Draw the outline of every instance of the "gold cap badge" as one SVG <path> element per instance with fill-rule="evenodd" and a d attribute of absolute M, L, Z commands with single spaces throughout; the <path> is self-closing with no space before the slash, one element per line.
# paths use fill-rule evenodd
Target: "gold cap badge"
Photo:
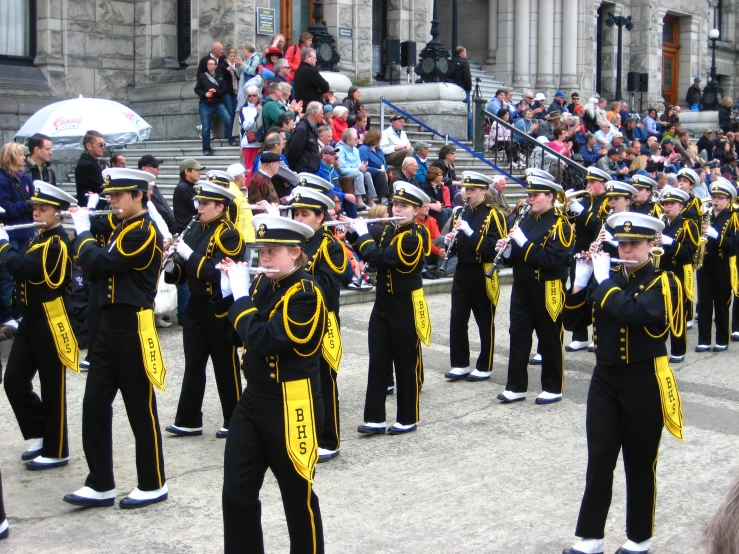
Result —
<path fill-rule="evenodd" d="M 629 232 L 631 231 L 632 227 L 632 223 L 629 221 L 628 221 L 624 223 L 624 232 L 628 233 Z"/>
<path fill-rule="evenodd" d="M 265 224 L 261 224 L 259 227 L 258 232 L 258 236 L 262 238 L 266 235 L 267 231 L 267 228 Z"/>

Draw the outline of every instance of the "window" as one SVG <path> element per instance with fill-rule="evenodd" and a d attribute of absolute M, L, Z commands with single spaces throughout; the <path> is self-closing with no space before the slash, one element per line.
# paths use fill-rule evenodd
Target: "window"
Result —
<path fill-rule="evenodd" d="M 32 63 L 36 53 L 35 20 L 35 0 L 1 0 L 0 5 L 0 56 L 4 61 L 13 60 Z"/>
<path fill-rule="evenodd" d="M 181 66 L 184 67 L 186 61 L 191 54 L 191 0 L 178 0 L 177 5 L 177 56 Z"/>

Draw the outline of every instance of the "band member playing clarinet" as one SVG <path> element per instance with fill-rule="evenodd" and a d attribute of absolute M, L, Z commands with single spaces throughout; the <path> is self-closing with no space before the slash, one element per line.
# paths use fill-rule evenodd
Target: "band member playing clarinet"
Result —
<path fill-rule="evenodd" d="M 5 389 L 24 438 L 34 442 L 21 457 L 29 470 L 43 470 L 68 464 L 67 412 L 66 407 L 66 366 L 79 373 L 79 353 L 77 341 L 69 320 L 72 261 L 72 253 L 68 238 L 57 212 L 68 209 L 74 197 L 43 181 L 34 181 L 35 189 L 30 201 L 33 207 L 33 220 L 43 224 L 36 236 L 31 239 L 28 249 L 24 253 L 9 245 L 7 231 L 0 225 L 0 262 L 5 270 L 14 277 L 16 285 L 15 301 L 19 304 L 23 317 L 12 345 L 5 376 Z M 34 392 L 32 382 L 38 370 L 42 398 Z"/>
<path fill-rule="evenodd" d="M 307 240 L 304 251 L 309 261 L 305 268 L 306 272 L 313 276 L 323 293 L 328 313 L 328 321 L 327 330 L 322 343 L 322 354 L 319 359 L 321 388 L 325 413 L 325 421 L 319 438 L 318 463 L 326 462 L 339 455 L 340 443 L 340 422 L 337 378 L 343 350 L 340 333 L 339 300 L 343 275 L 347 266 L 347 259 L 343 246 L 333 233 L 332 229 L 323 225 L 329 217 L 328 212 L 334 208 L 334 202 L 330 197 L 316 188 L 297 186 L 292 192 L 293 219 L 311 227 L 316 233 Z M 319 177 L 306 175 L 302 178 L 307 181 L 324 180 Z"/>
<path fill-rule="evenodd" d="M 684 218 L 682 212 L 685 205 L 689 200 L 689 194 L 679 189 L 668 187 L 663 192 L 661 201 L 665 226 L 664 230 L 656 236 L 655 245 L 663 248 L 664 252 L 660 257 L 658 267 L 663 270 L 672 272 L 675 278 L 680 281 L 684 296 L 682 301 L 685 307 L 694 301 L 695 290 L 694 273 L 694 257 L 701 237 L 701 233 L 693 220 Z M 670 343 L 670 363 L 678 363 L 684 360 L 687 347 L 687 333 L 678 336 L 671 332 Z M 683 324 L 687 329 L 687 320 Z"/>
<path fill-rule="evenodd" d="M 453 231 L 446 236 L 446 244 L 456 239 L 456 252 L 458 260 L 452 287 L 450 327 L 450 346 L 451 370 L 444 376 L 453 381 L 466 378 L 469 382 L 489 379 L 492 370 L 495 327 L 495 312 L 500 293 L 496 271 L 492 279 L 486 279 L 485 274 L 495 258 L 495 246 L 498 240 L 507 235 L 505 216 L 494 204 L 485 202 L 486 192 L 493 179 L 476 172 L 466 171 L 462 175 L 466 199 L 468 206 L 461 218 L 461 211 L 456 212 L 452 224 Z M 480 338 L 480 352 L 473 371 L 469 371 L 470 357 L 468 326 L 471 311 L 474 315 Z"/>
<path fill-rule="evenodd" d="M 499 240 L 495 249 L 507 248 L 504 253 L 513 265 L 513 283 L 510 308 L 510 354 L 508 368 L 508 379 L 505 390 L 497 397 L 505 403 L 521 401 L 525 399 L 528 386 L 527 364 L 532 344 L 532 332 L 536 331 L 542 362 L 542 392 L 536 399 L 536 404 L 550 404 L 562 400 L 563 382 L 562 308 L 564 304 L 564 282 L 567 278 L 567 264 L 574 235 L 572 228 L 566 217 L 558 212 L 554 206 L 555 195 L 564 193 L 561 186 L 549 180 L 531 176 L 527 180 L 528 203 L 531 207 L 529 216 L 511 229 L 508 239 Z"/>
<path fill-rule="evenodd" d="M 636 188 L 636 192 L 634 196 L 634 200 L 633 211 L 658 218 L 662 217 L 663 209 L 659 202 L 653 201 L 653 196 L 658 186 L 656 182 L 650 178 L 636 173 L 631 180 L 631 184 Z"/>
<path fill-rule="evenodd" d="M 272 471 L 280 488 L 291 544 L 291 552 L 324 553 L 322 522 L 318 498 L 313 489 L 314 473 L 318 452 L 318 440 L 324 417 L 320 387 L 319 363 L 327 319 L 326 305 L 320 288 L 303 267 L 308 261 L 302 250 L 314 231 L 309 226 L 291 219 L 264 214 L 252 218 L 257 246 L 261 246 L 260 263 L 273 273 L 260 273 L 251 285 L 248 265 L 224 262 L 220 288 L 225 306 L 232 302 L 227 314 L 244 345 L 243 366 L 248 385 L 232 416 L 224 456 L 223 512 L 225 553 L 264 552 L 259 493 L 268 467 Z"/>
<path fill-rule="evenodd" d="M 425 256 L 430 253 L 430 240 L 426 227 L 415 222 L 422 205 L 429 202 L 429 198 L 419 187 L 403 181 L 395 181 L 392 214 L 405 219 L 386 225 L 377 247 L 363 220 L 350 221 L 349 226 L 352 231 L 351 241 L 365 262 L 377 268 L 377 293 L 368 328 L 369 366 L 363 425 L 358 426 L 358 433 L 370 435 L 383 434 L 387 431 L 392 434 L 405 434 L 416 430 L 419 419 L 419 392 L 423 382 L 423 365 L 421 343 L 430 344 L 431 323 L 427 303 L 423 293 L 421 273 L 423 269 Z M 395 368 L 397 390 L 397 421 L 388 429 L 386 423 L 385 401 L 389 378 Z"/>
<path fill-rule="evenodd" d="M 566 312 L 568 318 L 592 319 L 594 333 L 596 362 L 587 398 L 586 425 L 588 456 L 586 483 L 575 534 L 582 539 L 562 554 L 600 554 L 604 552 L 605 527 L 612 495 L 613 471 L 622 452 L 626 477 L 626 542 L 615 554 L 648 553 L 653 532 L 656 497 L 656 466 L 663 425 L 678 439 L 683 440 L 682 410 L 679 393 L 666 353 L 665 341 L 669 330 L 678 335 L 684 333 L 680 284 L 671 273 L 655 268 L 649 257 L 655 235 L 664 228 L 661 221 L 643 214 L 626 212 L 611 215 L 607 221 L 619 246 L 618 254 L 625 262 L 611 267 L 611 258 L 606 253 L 594 253 L 590 260 L 578 260 L 574 283 L 566 301 L 572 308 Z M 585 298 L 592 300 L 592 311 L 585 307 Z"/>
<path fill-rule="evenodd" d="M 240 259 L 244 248 L 244 242 L 241 234 L 229 218 L 228 209 L 235 197 L 232 191 L 215 182 L 198 181 L 194 186 L 198 203 L 199 220 L 187 235 L 177 242 L 175 249 L 177 253 L 165 267 L 165 281 L 177 285 L 186 283 L 190 294 L 184 316 L 183 339 L 185 366 L 181 392 L 174 424 L 166 427 L 167 432 L 180 436 L 202 435 L 203 416 L 202 407 L 206 384 L 206 364 L 211 359 L 222 409 L 223 425 L 216 433 L 217 438 L 227 437 L 231 415 L 241 396 L 242 386 L 237 348 L 232 339 L 233 330 L 224 314 L 219 312 L 211 299 L 220 294 L 220 271 L 214 266 L 225 258 Z"/>
<path fill-rule="evenodd" d="M 119 503 L 121 508 L 137 508 L 166 500 L 168 493 L 165 477 L 161 435 L 153 386 L 163 391 L 166 372 L 154 320 L 153 306 L 162 260 L 162 239 L 146 208 L 148 187 L 155 177 L 147 172 L 122 168 L 104 169 L 104 194 L 110 196 L 112 209 L 121 209 L 121 221 L 114 230 L 108 245 L 100 247 L 91 233 L 89 211 L 83 208 L 71 209 L 77 237 L 75 244 L 76 254 L 83 268 L 100 279 L 98 300 L 102 311 L 102 321 L 93 349 L 83 402 L 82 429 L 84 449 L 90 471 L 84 487 L 64 497 L 64 501 L 78 506 L 93 507 L 113 506 L 116 496 L 112 452 L 112 404 L 117 392 L 121 392 L 130 425 L 134 434 L 138 480 L 137 487 Z"/>

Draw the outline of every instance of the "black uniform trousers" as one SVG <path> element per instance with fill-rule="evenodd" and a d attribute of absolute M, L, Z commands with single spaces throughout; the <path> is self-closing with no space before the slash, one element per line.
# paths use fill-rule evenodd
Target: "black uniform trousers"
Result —
<path fill-rule="evenodd" d="M 711 345 L 712 316 L 715 316 L 716 330 L 715 334 L 715 344 L 728 345 L 730 340 L 729 313 L 732 294 L 728 262 L 716 264 L 704 265 L 697 273 L 698 307 L 698 345 Z"/>
<path fill-rule="evenodd" d="M 256 395 L 248 385 L 232 416 L 224 456 L 224 483 L 222 496 L 225 554 L 264 553 L 259 494 L 267 468 L 271 469 L 280 488 L 291 544 L 290 553 L 320 554 L 324 552 L 323 529 L 318 497 L 312 489 L 312 484 L 297 472 L 287 450 L 283 398 Z M 313 414 L 316 430 L 319 435 L 323 424 L 323 409 L 321 396 L 313 393 Z M 306 439 L 316 442 L 316 435 Z M 314 392 L 318 385 L 314 382 Z"/>
<path fill-rule="evenodd" d="M 731 329 L 732 333 L 735 332 L 739 332 L 739 297 L 733 297 L 733 303 L 731 319 Z"/>
<path fill-rule="evenodd" d="M 319 445 L 321 448 L 334 451 L 340 449 L 340 420 L 339 399 L 337 383 L 338 372 L 334 371 L 322 356 L 320 359 L 320 374 L 321 394 L 323 398 L 324 412 L 325 421 L 321 432 L 319 435 Z"/>
<path fill-rule="evenodd" d="M 88 350 L 85 360 L 91 362 L 93 348 L 101 323 L 102 317 L 102 313 L 98 297 L 98 289 L 102 285 L 94 280 L 89 278 L 89 272 L 84 276 L 87 279 L 88 287 L 87 321 L 88 329 Z"/>
<path fill-rule="evenodd" d="M 165 484 L 165 478 L 161 434 L 154 391 L 145 371 L 136 315 L 138 308 L 128 305 L 115 304 L 103 306 L 101 326 L 95 343 L 83 401 L 83 420 L 82 425 L 83 445 L 90 472 L 84 484 L 101 493 L 115 488 L 113 469 L 112 434 L 113 400 L 120 389 L 135 441 L 138 488 L 143 491 L 157 490 Z"/>
<path fill-rule="evenodd" d="M 494 318 L 495 314 L 495 306 L 487 295 L 485 272 L 481 263 L 458 263 L 454 276 L 451 299 L 450 334 L 450 356 L 451 366 L 457 368 L 467 368 L 470 364 L 470 352 L 468 332 L 468 325 L 471 311 L 474 316 L 479 332 L 481 346 L 476 365 L 477 370 L 487 372 L 492 371 L 495 330 Z"/>
<path fill-rule="evenodd" d="M 506 390 L 521 393 L 528 391 L 528 366 L 532 343 L 532 332 L 536 331 L 538 342 L 538 352 L 542 355 L 541 378 L 542 390 L 554 394 L 561 394 L 563 390 L 563 350 L 562 345 L 563 327 L 561 310 L 555 321 L 549 314 L 545 304 L 545 282 L 522 282 L 514 280 L 511 296 L 510 309 L 510 350 Z"/>
<path fill-rule="evenodd" d="M 52 458 L 68 458 L 67 414 L 66 409 L 66 369 L 60 360 L 43 306 L 23 307 L 23 317 L 9 355 L 5 376 L 5 390 L 25 440 L 43 438 L 42 456 Z M 33 389 L 33 379 L 38 370 L 39 375 L 41 399 Z M 67 297 L 64 302 L 68 314 L 71 310 Z"/>
<path fill-rule="evenodd" d="M 214 306 L 206 296 L 191 295 L 184 314 L 183 339 L 185 358 L 185 368 L 182 387 L 175 422 L 176 426 L 192 428 L 202 427 L 202 407 L 206 384 L 206 368 L 208 357 L 212 360 L 215 378 L 223 413 L 223 427 L 227 429 L 234 409 L 241 397 L 242 388 L 239 357 L 237 347 L 232 343 L 233 326 L 227 317 L 217 318 Z"/>
<path fill-rule="evenodd" d="M 381 423 L 386 421 L 385 404 L 389 377 L 395 369 L 397 407 L 396 421 L 402 425 L 411 425 L 419 422 L 419 392 L 422 385 L 423 364 L 420 340 L 416 332 L 412 296 L 411 292 L 377 297 L 370 318 L 368 328 L 369 366 L 364 415 L 365 422 Z"/>
<path fill-rule="evenodd" d="M 589 339 L 589 334 L 588 329 L 589 325 L 581 325 L 572 329 L 572 340 L 574 341 L 587 342 Z M 574 285 L 576 265 L 575 260 L 573 259 L 570 266 L 570 282 L 571 286 Z M 586 305 L 589 313 L 591 309 L 592 303 L 586 301 Z"/>
<path fill-rule="evenodd" d="M 626 482 L 626 535 L 632 542 L 642 542 L 652 537 L 656 496 L 656 466 L 663 425 L 663 415 L 658 383 L 655 374 L 654 359 L 641 362 L 614 366 L 596 365 L 589 389 L 586 412 L 586 427 L 588 447 L 588 463 L 585 488 L 575 535 L 585 538 L 602 539 L 612 496 L 613 474 L 619 454 L 622 449 Z"/>

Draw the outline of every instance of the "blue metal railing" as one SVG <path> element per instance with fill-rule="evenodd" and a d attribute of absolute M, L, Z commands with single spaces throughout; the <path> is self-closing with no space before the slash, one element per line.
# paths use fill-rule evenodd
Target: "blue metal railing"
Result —
<path fill-rule="evenodd" d="M 522 186 L 526 186 L 526 184 L 518 178 L 514 176 L 477 152 L 448 135 L 441 133 L 422 122 L 384 98 L 383 96 L 381 100 L 380 127 L 384 129 L 385 112 L 384 107 L 386 105 L 432 134 L 443 138 L 447 143 L 451 142 L 471 155 L 476 159 L 479 160 Z"/>

